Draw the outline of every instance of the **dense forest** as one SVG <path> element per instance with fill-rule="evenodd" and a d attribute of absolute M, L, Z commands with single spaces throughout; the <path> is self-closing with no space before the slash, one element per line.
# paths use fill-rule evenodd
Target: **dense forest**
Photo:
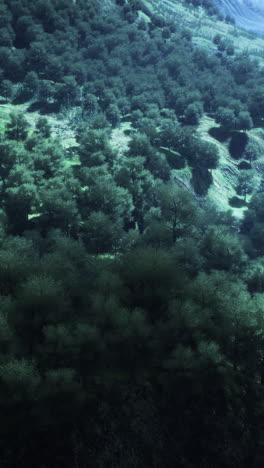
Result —
<path fill-rule="evenodd" d="M 252 185 L 251 162 L 261 156 L 252 143 L 246 149 L 237 193 L 244 198 L 248 209 L 241 222 L 230 213 L 219 211 L 205 198 L 219 160 L 217 146 L 203 140 L 196 129 L 204 113 L 212 116 L 218 124 L 217 139 L 231 137 L 234 154 L 251 127 L 261 125 L 264 115 L 264 70 L 244 52 L 236 55 L 232 44 L 219 35 L 214 37 L 215 55 L 193 45 L 191 31 L 181 28 L 161 15 L 151 14 L 141 0 L 98 1 L 94 0 L 2 0 L 0 7 L 0 85 L 1 105 L 12 105 L 13 110 L 0 138 L 0 464 L 4 468 L 33 466 L 37 468 L 230 468 L 261 468 L 264 462 L 264 259 L 264 184 Z M 76 146 L 66 150 L 58 138 L 54 138 L 49 120 L 50 115 L 67 116 L 76 135 Z M 118 153 L 111 144 L 111 132 L 125 122 L 131 122 L 128 147 Z M 175 182 L 177 171 L 185 167 L 192 172 L 193 193 Z M 28 120 L 31 111 L 40 113 L 33 129 Z M 27 104 L 28 115 L 16 110 L 22 102 Z"/>

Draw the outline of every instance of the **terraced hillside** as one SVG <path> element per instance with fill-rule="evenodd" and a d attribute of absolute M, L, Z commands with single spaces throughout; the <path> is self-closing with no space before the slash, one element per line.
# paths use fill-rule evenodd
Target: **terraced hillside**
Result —
<path fill-rule="evenodd" d="M 238 53 L 247 50 L 251 56 L 259 59 L 264 67 L 264 39 L 261 37 L 227 23 L 218 20 L 214 17 L 209 17 L 202 7 L 196 8 L 191 6 L 187 7 L 184 0 L 161 0 L 159 3 L 154 0 L 144 0 L 145 5 L 152 11 L 156 13 L 163 14 L 171 19 L 175 19 L 176 24 L 191 29 L 193 36 L 193 43 L 205 48 L 212 53 L 216 53 L 216 48 L 212 41 L 215 35 L 219 34 L 232 41 L 236 52 Z M 236 0 L 224 0 L 230 4 Z M 214 0 L 217 2 L 221 0 Z"/>
<path fill-rule="evenodd" d="M 218 6 L 220 10 L 234 18 L 238 26 L 257 33 L 264 34 L 264 4 L 262 0 L 215 0 L 216 5 Z"/>

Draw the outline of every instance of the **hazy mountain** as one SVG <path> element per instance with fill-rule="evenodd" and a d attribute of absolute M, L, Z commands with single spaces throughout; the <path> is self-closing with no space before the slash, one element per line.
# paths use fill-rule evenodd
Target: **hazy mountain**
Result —
<path fill-rule="evenodd" d="M 217 4 L 221 11 L 235 18 L 237 25 L 248 30 L 256 32 L 260 34 L 264 34 L 264 4 L 263 0 L 215 0 L 216 5 Z"/>

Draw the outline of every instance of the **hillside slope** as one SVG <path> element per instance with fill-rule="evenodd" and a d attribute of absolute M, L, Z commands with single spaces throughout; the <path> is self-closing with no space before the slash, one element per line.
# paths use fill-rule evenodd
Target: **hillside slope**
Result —
<path fill-rule="evenodd" d="M 263 1 L 253 0 L 214 0 L 216 4 L 222 12 L 231 16 L 235 19 L 237 26 L 264 35 L 264 6 Z"/>
<path fill-rule="evenodd" d="M 135 21 L 136 30 L 128 32 L 131 61 L 127 63 L 127 56 L 121 59 L 123 51 L 114 47 L 110 50 L 101 46 L 104 40 L 120 47 L 120 38 L 112 36 L 114 30 L 107 18 L 112 14 L 116 15 L 115 20 L 126 31 L 127 26 L 123 17 L 125 11 L 121 10 L 114 1 L 105 0 L 99 4 L 98 15 L 102 15 L 102 19 L 92 22 L 94 37 L 90 31 L 85 31 L 87 37 L 76 44 L 76 53 L 72 55 L 79 58 L 74 68 L 70 59 L 72 52 L 71 45 L 67 55 L 63 56 L 58 51 L 58 56 L 50 57 L 51 52 L 47 53 L 47 60 L 60 60 L 63 65 L 67 64 L 66 71 L 57 70 L 58 74 L 57 82 L 28 75 L 24 78 L 24 84 L 15 84 L 13 89 L 20 89 L 24 92 L 36 88 L 46 87 L 50 96 L 44 97 L 50 106 L 60 109 L 60 113 L 48 113 L 47 117 L 53 129 L 53 136 L 62 136 L 64 147 L 75 146 L 74 133 L 67 121 L 66 114 L 77 111 L 81 119 L 89 121 L 93 113 L 105 112 L 111 125 L 122 125 L 128 119 L 151 118 L 156 128 L 162 123 L 164 107 L 170 107 L 174 120 L 176 115 L 181 123 L 184 111 L 189 102 L 199 106 L 199 102 L 206 99 L 206 91 L 201 84 L 205 77 L 200 66 L 199 49 L 205 49 L 212 61 L 204 62 L 208 74 L 212 81 L 206 85 L 212 88 L 215 97 L 211 96 L 197 130 L 198 135 L 204 140 L 217 146 L 220 156 L 220 167 L 212 170 L 213 184 L 209 191 L 208 197 L 222 209 L 229 209 L 229 198 L 234 197 L 239 173 L 238 167 L 239 162 L 231 158 L 228 149 L 228 142 L 222 143 L 216 140 L 207 131 L 216 125 L 212 117 L 217 109 L 217 101 L 221 102 L 214 84 L 213 67 L 218 67 L 216 74 L 223 73 L 220 82 L 226 81 L 232 60 L 220 52 L 213 40 L 217 33 L 234 44 L 235 53 L 239 53 L 247 49 L 251 57 L 255 58 L 263 54 L 264 42 L 262 38 L 251 39 L 247 33 L 214 18 L 208 16 L 203 8 L 187 7 L 183 0 L 163 0 L 159 2 L 152 0 L 144 0 L 144 11 L 129 13 L 128 22 Z M 149 35 L 145 32 L 149 26 L 144 25 L 140 31 L 140 21 L 151 23 L 155 15 L 163 17 L 179 27 L 192 30 L 192 37 L 179 52 L 179 36 L 172 34 L 171 39 L 164 40 L 163 35 L 155 47 L 155 37 L 162 33 L 162 27 L 150 25 L 155 29 Z M 27 104 L 14 105 L 10 102 L 1 104 L 0 114 L 5 122 L 10 111 L 26 112 Z M 184 67 L 196 49 L 198 53 L 196 58 L 197 80 L 189 87 L 193 77 Z M 191 171 L 177 170 L 176 179 L 180 184 L 191 180 Z M 180 89 L 176 87 L 177 77 L 174 73 L 174 60 L 184 70 L 179 80 Z M 28 119 L 33 126 L 39 114 L 39 111 L 27 113 Z M 50 68 L 44 64 L 38 76 L 49 78 Z M 117 143 L 118 137 L 122 148 L 123 134 L 114 130 L 112 139 Z M 91 40 L 98 42 L 94 49 L 88 47 L 89 54 L 86 58 L 86 48 L 79 45 L 90 44 Z M 168 70 L 166 87 L 163 79 L 154 83 L 154 79 L 163 75 L 164 70 Z M 31 98 L 37 107 L 41 92 L 34 92 Z M 229 81 L 229 100 L 231 100 L 233 83 L 230 76 Z M 83 67 L 74 79 L 70 74 L 79 67 Z M 145 51 L 142 43 L 143 36 L 149 43 Z M 78 22 L 79 35 L 84 35 L 83 27 Z M 102 83 L 101 77 L 110 75 L 110 79 Z M 48 47 L 50 43 L 44 33 L 43 40 Z M 243 209 L 235 209 L 237 216 L 241 216 Z M 228 89 L 225 82 L 220 95 Z M 103 51 L 101 60 L 93 60 Z M 113 93 L 116 85 L 121 91 Z M 152 88 L 159 88 L 156 96 Z M 31 55 L 26 47 L 23 53 Z M 105 39 L 106 35 L 105 27 L 110 40 Z M 121 67 L 123 76 L 118 76 Z M 124 82 L 120 88 L 120 77 Z M 183 56 L 176 57 L 176 51 Z M 132 75 L 136 65 L 137 73 Z M 183 91 L 182 82 L 187 86 Z M 37 50 L 38 44 L 33 43 Z M 262 176 L 257 174 L 257 180 Z M 79 52 L 84 55 L 78 57 Z M 76 40 L 73 34 L 72 41 Z"/>
<path fill-rule="evenodd" d="M 0 467 L 71 468 L 257 468 L 263 467 L 264 373 L 264 194 L 256 182 L 245 218 L 241 223 L 228 212 L 230 196 L 245 207 L 250 195 L 249 175 L 263 171 L 263 130 L 252 127 L 264 123 L 264 72 L 245 54 L 228 53 L 221 37 L 211 41 L 216 30 L 202 8 L 184 8 L 182 2 L 151 1 L 143 12 L 140 0 L 2 0 L 0 7 L 0 57 Z M 222 36 L 227 25 L 216 22 Z M 237 36 L 236 51 L 245 36 Z"/>
<path fill-rule="evenodd" d="M 153 12 L 162 14 L 171 19 L 178 25 L 188 28 L 192 31 L 193 37 L 193 43 L 204 48 L 211 53 L 216 53 L 216 48 L 212 42 L 215 35 L 218 34 L 233 42 L 234 47 L 236 54 L 246 50 L 252 58 L 257 58 L 263 66 L 264 64 L 263 56 L 264 44 L 264 38 L 254 35 L 242 29 L 238 29 L 239 24 L 235 25 L 228 24 L 213 17 L 208 16 L 203 8 L 188 7 L 183 0 L 161 0 L 159 3 L 154 0 L 144 0 L 144 4 L 148 6 Z M 258 13 L 258 19 L 264 24 Z M 217 2 L 221 0 L 214 0 Z"/>
<path fill-rule="evenodd" d="M 217 48 L 213 41 L 214 35 L 219 34 L 227 40 L 231 40 L 234 45 L 235 53 L 240 53 L 246 50 L 253 59 L 257 58 L 262 67 L 264 63 L 261 56 L 264 45 L 264 38 L 249 36 L 248 33 L 234 26 L 218 20 L 207 15 L 203 8 L 199 8 L 187 7 L 183 1 L 167 0 L 163 0 L 157 4 L 154 0 L 149 0 L 144 3 L 152 10 L 150 11 L 172 18 L 177 24 L 191 29 L 193 36 L 192 42 L 197 46 L 203 48 L 211 54 L 217 54 Z M 210 129 L 220 126 L 208 114 L 201 119 L 197 132 L 202 139 L 217 146 L 220 158 L 219 165 L 217 169 L 212 170 L 213 183 L 210 188 L 206 197 L 201 199 L 203 203 L 207 200 L 211 201 L 221 210 L 226 210 L 231 209 L 230 202 L 232 198 L 237 196 L 236 191 L 240 173 L 239 166 L 245 154 L 241 154 L 239 159 L 234 159 L 230 154 L 229 150 L 230 138 L 223 142 L 216 140 L 210 133 Z M 246 16 L 246 12 L 251 12 L 253 18 L 257 17 L 261 23 L 261 16 L 257 16 L 256 10 L 251 10 L 252 5 L 247 2 L 241 2 L 240 6 L 240 10 L 234 6 L 237 2 L 230 0 L 225 2 L 226 9 L 225 14 L 231 14 L 232 4 L 235 12 L 239 11 Z M 248 141 L 258 142 L 259 147 L 259 154 L 264 154 L 264 146 L 263 133 L 262 129 L 254 128 L 246 133 Z M 261 156 L 253 166 L 254 182 L 258 188 L 262 177 L 262 165 L 263 157 Z M 191 174 L 186 175 L 186 171 L 177 171 L 176 181 L 180 186 L 182 181 L 192 191 L 191 182 Z M 232 207 L 233 214 L 239 218 L 243 217 L 246 207 Z"/>

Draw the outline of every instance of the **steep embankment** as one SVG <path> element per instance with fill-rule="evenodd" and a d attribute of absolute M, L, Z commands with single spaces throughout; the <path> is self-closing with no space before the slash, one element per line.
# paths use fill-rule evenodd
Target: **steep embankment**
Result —
<path fill-rule="evenodd" d="M 235 19 L 237 26 L 260 34 L 264 34 L 264 5 L 263 0 L 214 0 L 216 4 L 222 12 L 231 16 Z"/>

